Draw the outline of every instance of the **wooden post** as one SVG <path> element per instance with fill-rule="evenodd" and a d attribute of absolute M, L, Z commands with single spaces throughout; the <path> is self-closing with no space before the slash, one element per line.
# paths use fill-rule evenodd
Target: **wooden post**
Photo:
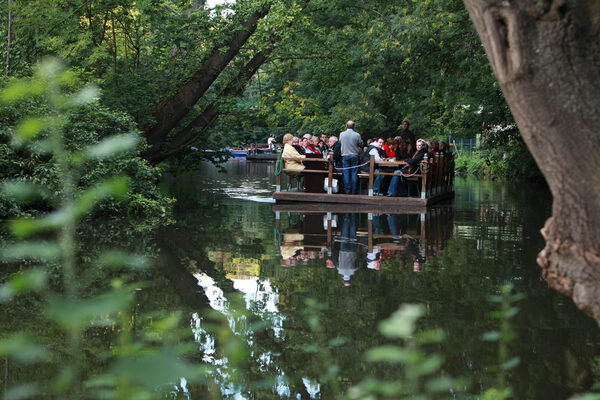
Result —
<path fill-rule="evenodd" d="M 373 248 L 373 215 L 372 213 L 368 213 L 368 252 L 372 254 Z"/>
<path fill-rule="evenodd" d="M 328 181 L 327 194 L 333 194 L 332 190 L 333 172 L 333 154 L 329 154 L 328 159 L 329 160 L 328 165 Z"/>
<path fill-rule="evenodd" d="M 421 190 L 421 199 L 425 199 L 429 196 L 427 196 L 428 178 L 430 168 L 429 167 L 429 161 L 427 160 L 422 163 L 422 168 L 421 173 L 422 171 Z"/>
<path fill-rule="evenodd" d="M 436 153 L 435 154 L 435 162 L 434 169 L 433 174 L 434 172 L 434 177 L 433 181 L 434 181 L 433 195 L 437 195 L 439 191 L 439 169 L 440 161 L 439 152 L 438 152 Z"/>
<path fill-rule="evenodd" d="M 370 159 L 369 176 L 369 185 L 368 194 L 369 196 L 373 196 L 374 175 L 375 168 L 375 160 L 373 155 L 370 155 Z"/>
<path fill-rule="evenodd" d="M 281 168 L 278 174 L 276 174 L 276 192 L 280 192 L 281 190 L 281 175 L 283 172 L 284 162 L 280 159 L 282 158 L 282 154 L 283 153 L 279 152 L 278 153 L 276 164 L 276 168 L 275 169 L 277 173 L 277 165 L 281 165 Z"/>
<path fill-rule="evenodd" d="M 329 250 L 327 251 L 332 251 L 332 216 L 331 212 L 327 212 L 327 246 Z"/>
<path fill-rule="evenodd" d="M 274 236 L 275 244 L 276 254 L 278 257 L 281 253 L 279 235 L 281 235 L 281 217 L 280 212 L 277 211 L 275 216 L 276 217 L 275 226 L 275 238 Z"/>
<path fill-rule="evenodd" d="M 426 223 L 426 213 L 421 213 L 420 216 L 420 229 L 421 227 L 420 237 L 419 254 L 423 256 L 424 261 L 425 260 L 427 256 L 427 237 L 426 232 L 427 234 Z"/>
<path fill-rule="evenodd" d="M 445 164 L 446 166 L 445 160 L 444 153 L 440 152 L 440 163 L 438 171 L 438 174 L 440 178 L 440 181 L 439 185 L 438 194 L 443 193 L 444 193 L 444 174 Z"/>

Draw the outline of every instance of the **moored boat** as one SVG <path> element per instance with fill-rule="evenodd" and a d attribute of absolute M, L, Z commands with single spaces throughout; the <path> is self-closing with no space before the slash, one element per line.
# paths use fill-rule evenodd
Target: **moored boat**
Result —
<path fill-rule="evenodd" d="M 247 160 L 262 161 L 276 161 L 278 156 L 276 150 L 272 150 L 265 148 L 252 148 L 248 151 L 246 156 Z"/>

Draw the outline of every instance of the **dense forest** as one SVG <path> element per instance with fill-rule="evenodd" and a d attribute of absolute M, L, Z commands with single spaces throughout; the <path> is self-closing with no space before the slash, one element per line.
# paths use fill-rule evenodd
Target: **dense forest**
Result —
<path fill-rule="evenodd" d="M 83 83 L 96 84 L 101 90 L 99 105 L 108 118 L 128 118 L 143 135 L 148 145 L 140 154 L 153 164 L 166 160 L 184 169 L 204 154 L 189 154 L 189 146 L 210 149 L 265 141 L 270 134 L 280 137 L 286 132 L 334 135 L 340 132 L 346 119 L 356 119 L 358 131 L 367 137 L 393 135 L 403 119 L 409 119 L 418 135 L 427 138 L 473 138 L 480 134 L 487 144 L 473 160 L 461 160 L 458 165 L 472 172 L 486 171 L 495 176 L 534 176 L 539 174 L 519 135 L 462 1 L 393 2 L 371 1 L 359 5 L 346 1 L 240 1 L 209 8 L 201 1 L 58 1 L 10 1 L 2 3 L 2 23 L 9 31 L 0 45 L 6 55 L 4 71 L 8 78 L 30 75 L 36 63 L 51 55 L 61 58 Z M 14 115 L 4 115 L 3 126 L 14 125 Z"/>

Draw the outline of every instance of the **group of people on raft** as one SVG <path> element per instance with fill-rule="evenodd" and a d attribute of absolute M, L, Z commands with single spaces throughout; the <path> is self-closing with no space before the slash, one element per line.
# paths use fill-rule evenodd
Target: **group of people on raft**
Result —
<path fill-rule="evenodd" d="M 452 156 L 448 143 L 432 140 L 416 139 L 414 134 L 410 129 L 410 122 L 405 119 L 402 123 L 402 129 L 397 136 L 384 139 L 378 137 L 366 140 L 366 147 L 360 134 L 354 130 L 355 121 L 347 121 L 346 130 L 340 133 L 339 137 L 333 136 L 328 138 L 324 133 L 319 137 L 306 134 L 301 139 L 290 134 L 285 134 L 283 138 L 284 146 L 282 156 L 285 161 L 285 169 L 301 173 L 304 168 L 301 159 L 306 158 L 306 154 L 323 154 L 325 158 L 332 151 L 335 171 L 343 173 L 343 189 L 345 194 L 358 194 L 358 172 L 369 173 L 370 156 L 374 156 L 376 162 L 383 160 L 398 160 L 407 163 L 403 168 L 393 171 L 396 175 L 391 177 L 377 174 L 374 183 L 374 193 L 381 195 L 406 197 L 408 193 L 407 181 L 404 177 L 416 173 L 426 154 L 430 159 L 439 152 L 448 157 Z M 381 172 L 378 168 L 374 172 Z"/>

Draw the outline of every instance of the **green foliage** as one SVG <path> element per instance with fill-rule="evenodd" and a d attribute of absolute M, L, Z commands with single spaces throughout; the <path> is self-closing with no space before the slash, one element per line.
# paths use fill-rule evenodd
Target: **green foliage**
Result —
<path fill-rule="evenodd" d="M 494 142 L 488 142 L 478 150 L 473 151 L 471 155 L 465 154 L 455 158 L 455 171 L 458 173 L 495 179 L 498 178 L 542 179 L 542 175 L 533 158 L 519 136 L 516 140 L 518 144 L 507 145 Z"/>
<path fill-rule="evenodd" d="M 304 19 L 292 42 L 282 44 L 278 50 L 281 60 L 268 66 L 262 75 L 260 114 L 270 127 L 285 126 L 293 132 L 331 135 L 341 131 L 346 120 L 357 120 L 357 130 L 368 136 L 390 135 L 398 129 L 403 118 L 411 120 L 417 136 L 432 137 L 452 132 L 455 137 L 473 137 L 485 126 L 512 123 L 511 117 L 463 4 L 459 1 L 397 2 L 364 2 L 359 5 L 348 5 L 344 0 L 331 3 L 313 2 L 310 9 L 319 9 L 318 15 Z M 255 85 L 248 93 L 256 95 Z"/>
<path fill-rule="evenodd" d="M 440 373 L 443 363 L 442 357 L 437 354 L 426 354 L 424 346 L 441 342 L 444 334 L 440 331 L 426 331 L 418 332 L 417 321 L 425 315 L 425 309 L 423 305 L 405 304 L 388 319 L 379 324 L 379 330 L 388 340 L 401 340 L 401 344 L 378 346 L 368 351 L 365 356 L 368 362 L 388 363 L 393 366 L 401 366 L 400 374 L 395 381 L 383 381 L 373 378 L 365 380 L 349 390 L 348 397 L 352 399 L 401 398 L 421 399 L 446 398 L 449 391 L 459 385 L 459 381 L 444 375 Z"/>
<path fill-rule="evenodd" d="M 489 313 L 493 318 L 500 321 L 500 330 L 487 332 L 482 336 L 482 340 L 492 342 L 498 342 L 498 364 L 489 367 L 489 371 L 497 373 L 497 379 L 496 386 L 485 391 L 483 398 L 491 400 L 500 400 L 507 399 L 512 397 L 512 392 L 506 383 L 506 373 L 519 365 L 520 361 L 520 357 L 510 357 L 510 343 L 514 341 L 516 336 L 510 321 L 519 313 L 519 308 L 514 305 L 525 297 L 520 293 L 513 294 L 513 285 L 507 284 L 502 286 L 498 295 L 490 296 L 490 302 L 499 305 L 499 310 Z"/>
<path fill-rule="evenodd" d="M 48 380 L 38 377 L 34 383 L 20 382 L 5 392 L 6 398 L 29 398 L 47 394 L 57 397 L 76 398 L 101 396 L 105 398 L 147 398 L 157 391 L 163 391 L 166 384 L 184 375 L 193 381 L 199 378 L 199 370 L 180 359 L 190 349 L 176 343 L 183 337 L 179 331 L 180 319 L 167 315 L 164 319 L 173 322 L 153 324 L 147 332 L 154 332 L 152 340 L 134 338 L 131 329 L 131 311 L 139 284 L 125 282 L 132 277 L 128 274 L 117 275 L 99 290 L 89 291 L 88 280 L 80 268 L 82 260 L 94 253 L 80 253 L 76 239 L 78 223 L 99 203 L 110 197 L 117 198 L 125 196 L 129 190 L 129 179 L 114 177 L 109 168 L 87 185 L 80 185 L 78 179 L 92 163 L 96 171 L 99 164 L 121 158 L 135 151 L 138 141 L 135 135 L 97 136 L 89 142 L 74 133 L 73 109 L 94 101 L 93 91 L 85 87 L 71 95 L 62 84 L 72 75 L 55 62 L 49 61 L 40 65 L 32 80 L 14 81 L 0 96 L 6 102 L 13 103 L 31 96 L 42 96 L 47 114 L 38 117 L 39 123 L 27 125 L 28 129 L 13 129 L 14 141 L 19 141 L 23 149 L 44 149 L 34 154 L 48 159 L 44 162 L 57 178 L 48 182 L 30 179 L 3 185 L 4 192 L 16 202 L 30 199 L 43 192 L 28 182 L 34 181 L 45 190 L 51 189 L 53 211 L 35 218 L 23 218 L 12 220 L 10 226 L 14 237 L 32 239 L 4 245 L 1 254 L 4 262 L 21 262 L 20 269 L 0 287 L 0 302 L 12 305 L 28 293 L 43 297 L 44 301 L 38 306 L 46 324 L 62 332 L 62 342 L 49 348 L 36 341 L 37 332 L 14 332 L 0 340 L 0 355 L 16 365 L 32 366 L 36 363 L 62 360 L 55 369 L 56 375 Z M 102 373 L 96 374 L 84 369 L 85 350 L 82 345 L 82 338 L 93 330 L 103 328 L 119 331 L 119 346 L 103 355 L 109 362 Z M 113 250 L 101 257 L 97 265 L 135 271 L 147 265 L 140 257 Z M 20 91 L 29 81 L 36 91 Z M 154 341 L 159 338 L 163 346 L 156 347 Z M 39 240 L 38 235 L 43 232 L 46 240 Z M 170 376 L 162 368 L 169 370 Z"/>
<path fill-rule="evenodd" d="M 158 190 L 157 183 L 162 172 L 160 168 L 153 167 L 136 155 L 143 146 L 140 141 L 135 122 L 127 114 L 112 111 L 94 102 L 77 108 L 68 115 L 64 125 L 64 145 L 72 154 L 72 161 L 80 166 L 76 184 L 79 190 L 89 189 L 110 176 L 121 175 L 129 178 L 132 190 L 119 199 L 107 199 L 95 205 L 96 213 L 117 212 L 150 216 L 158 221 L 168 220 L 173 202 Z M 48 152 L 48 135 L 46 126 L 53 123 L 55 117 L 43 116 L 48 110 L 47 104 L 34 98 L 24 99 L 26 93 L 18 95 L 21 101 L 8 103 L 0 112 L 0 124 L 3 128 L 4 140 L 0 141 L 0 150 L 5 155 L 0 162 L 0 178 L 4 183 L 4 190 L 0 197 L 0 216 L 5 218 L 38 210 L 52 209 L 59 193 L 60 181 L 54 156 Z M 72 98 L 75 103 L 87 102 L 96 98 L 96 92 L 84 87 Z M 16 88 L 25 86 L 19 81 L 14 81 L 3 94 L 4 99 L 11 99 L 17 96 Z M 28 198 L 15 199 L 17 193 Z M 28 89 L 27 96 L 37 93 Z M 9 138 L 14 133 L 19 140 Z M 32 86 L 36 87 L 40 84 L 32 81 Z M 39 136 L 40 141 L 30 141 Z M 27 114 L 22 113 L 26 108 Z"/>

